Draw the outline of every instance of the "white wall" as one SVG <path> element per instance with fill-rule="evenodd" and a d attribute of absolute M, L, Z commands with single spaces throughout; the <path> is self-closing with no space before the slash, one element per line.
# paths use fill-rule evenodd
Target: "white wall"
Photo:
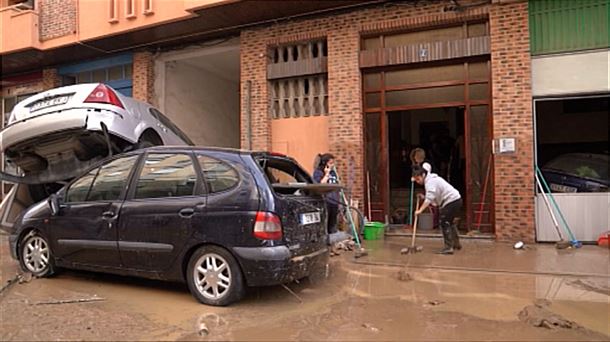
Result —
<path fill-rule="evenodd" d="M 177 125 L 198 145 L 228 147 L 240 147 L 239 107 L 240 102 L 239 95 L 239 83 L 224 79 L 214 74 L 181 61 L 172 61 L 165 63 L 164 98 L 163 105 L 165 114 Z"/>
<path fill-rule="evenodd" d="M 610 92 L 610 86 L 609 68 L 610 60 L 610 50 L 591 52 L 532 57 L 532 88 L 533 96 L 543 96 L 602 92 Z"/>

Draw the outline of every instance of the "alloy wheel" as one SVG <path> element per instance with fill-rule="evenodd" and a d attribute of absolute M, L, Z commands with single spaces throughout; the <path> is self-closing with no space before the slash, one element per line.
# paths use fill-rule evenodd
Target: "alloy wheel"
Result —
<path fill-rule="evenodd" d="M 193 270 L 193 277 L 197 289 L 204 297 L 216 300 L 222 298 L 229 292 L 232 283 L 230 266 L 226 260 L 218 254 L 212 253 L 208 253 L 200 257 L 195 264 L 195 268 Z"/>

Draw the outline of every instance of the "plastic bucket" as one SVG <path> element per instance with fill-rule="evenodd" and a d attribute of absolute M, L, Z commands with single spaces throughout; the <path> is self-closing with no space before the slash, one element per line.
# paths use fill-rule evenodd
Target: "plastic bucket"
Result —
<path fill-rule="evenodd" d="M 418 230 L 432 230 L 434 226 L 434 215 L 431 213 L 423 213 L 419 215 L 418 220 Z"/>
<path fill-rule="evenodd" d="M 380 222 L 367 222 L 364 227 L 364 239 L 367 240 L 377 240 L 383 238 L 384 233 L 385 229 L 385 224 Z"/>

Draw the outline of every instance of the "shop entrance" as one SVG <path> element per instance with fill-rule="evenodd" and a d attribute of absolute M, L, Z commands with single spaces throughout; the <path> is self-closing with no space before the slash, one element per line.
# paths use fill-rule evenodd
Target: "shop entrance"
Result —
<path fill-rule="evenodd" d="M 461 216 L 460 229 L 465 232 L 474 230 L 484 233 L 493 233 L 491 124 L 489 105 L 489 62 L 485 60 L 469 60 L 458 63 L 444 63 L 423 65 L 398 69 L 387 69 L 364 74 L 365 111 L 366 175 L 370 206 L 370 215 L 373 220 L 402 225 L 410 220 L 409 208 L 414 207 L 410 202 L 410 183 L 411 162 L 409 155 L 414 148 L 422 148 L 433 167 L 432 172 L 437 173 L 460 191 L 465 203 Z M 423 188 L 416 186 L 415 191 L 423 192 Z"/>

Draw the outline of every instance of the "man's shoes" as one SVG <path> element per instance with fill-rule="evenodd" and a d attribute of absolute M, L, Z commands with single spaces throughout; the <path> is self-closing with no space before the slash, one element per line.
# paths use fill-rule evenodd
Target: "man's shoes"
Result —
<path fill-rule="evenodd" d="M 443 248 L 443 249 L 437 252 L 436 254 L 447 255 L 453 255 L 454 253 L 454 249 L 452 248 Z"/>
<path fill-rule="evenodd" d="M 462 245 L 458 243 L 457 245 L 454 245 L 453 249 L 455 250 L 459 250 L 458 251 L 462 249 Z"/>

